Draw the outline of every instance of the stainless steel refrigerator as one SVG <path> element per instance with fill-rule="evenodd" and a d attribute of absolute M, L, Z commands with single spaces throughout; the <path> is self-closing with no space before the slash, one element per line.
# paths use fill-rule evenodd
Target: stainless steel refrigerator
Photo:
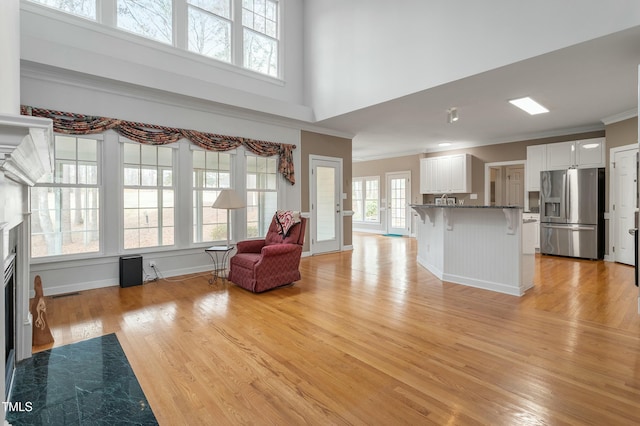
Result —
<path fill-rule="evenodd" d="M 590 168 L 547 171 L 541 172 L 540 215 L 540 253 L 545 254 L 594 259 L 602 259 L 604 255 L 604 198 L 605 179 L 604 168 Z"/>

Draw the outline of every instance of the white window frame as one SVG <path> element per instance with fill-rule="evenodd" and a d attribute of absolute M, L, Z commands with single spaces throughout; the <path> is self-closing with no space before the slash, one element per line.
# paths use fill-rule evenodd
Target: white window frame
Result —
<path fill-rule="evenodd" d="M 353 192 L 353 184 L 357 181 L 362 182 L 362 208 L 360 212 L 362 219 L 361 221 L 357 220 L 353 220 L 354 223 L 370 224 L 375 223 L 379 224 L 381 216 L 380 211 L 381 207 L 380 180 L 380 176 L 366 176 L 364 177 L 354 177 L 352 180 L 352 194 Z M 376 200 L 377 206 L 377 216 L 375 220 L 366 220 L 366 207 L 368 199 L 367 198 L 367 189 L 366 184 L 370 181 L 376 181 L 378 184 L 378 196 Z M 355 204 L 354 202 L 352 208 L 355 209 Z"/>
<path fill-rule="evenodd" d="M 196 226 L 203 226 L 203 223 L 198 224 L 199 220 L 194 214 L 196 191 L 204 191 L 209 190 L 218 191 L 222 189 L 235 188 L 236 177 L 237 173 L 237 154 L 236 150 L 224 151 L 208 151 L 194 145 L 191 145 L 190 153 L 191 169 L 190 181 L 191 191 L 191 207 L 190 240 L 192 245 L 199 246 L 204 244 L 208 245 L 225 240 L 224 238 L 220 240 L 208 240 L 196 241 L 194 231 Z M 230 156 L 230 181 L 228 187 L 218 186 L 217 188 L 197 187 L 193 181 L 193 175 L 195 168 L 193 162 L 193 153 L 197 151 L 211 153 L 226 154 Z M 235 226 L 234 225 L 237 221 L 234 214 L 230 214 L 230 235 L 234 235 Z M 202 209 L 211 208 L 211 206 L 207 206 L 203 204 Z M 226 212 L 224 212 L 225 216 L 226 221 Z"/>
<path fill-rule="evenodd" d="M 281 192 L 281 175 L 278 171 L 278 165 L 277 167 L 278 158 L 277 156 L 265 157 L 256 155 L 245 150 L 244 163 L 244 182 L 245 200 L 248 200 L 248 192 L 267 192 L 274 193 L 276 197 L 276 209 L 279 208 L 282 199 Z M 248 157 L 256 158 L 275 159 L 276 163 L 275 183 L 276 187 L 275 189 L 259 189 L 249 188 L 247 180 L 248 172 L 247 159 Z M 243 234 L 247 239 L 257 239 L 264 238 L 268 230 L 268 223 L 266 228 L 263 233 L 259 232 L 257 236 L 248 236 L 247 226 L 244 227 Z M 248 225 L 248 201 L 247 204 L 247 208 L 243 209 L 245 213 L 245 224 Z"/>
<path fill-rule="evenodd" d="M 102 134 L 84 135 L 70 135 L 54 133 L 54 137 L 59 136 L 75 138 L 96 140 L 97 144 L 96 160 L 97 168 L 97 184 L 63 184 L 51 182 L 36 183 L 35 188 L 40 188 L 44 187 L 53 188 L 96 188 L 98 191 L 98 230 L 98 251 L 72 253 L 68 254 L 60 254 L 32 257 L 30 261 L 34 264 L 50 262 L 54 262 L 62 260 L 71 260 L 93 258 L 104 254 L 104 217 L 105 205 L 104 200 L 103 167 L 104 163 L 103 144 L 104 138 Z M 31 199 L 31 188 L 29 191 L 29 200 L 30 206 L 32 206 Z M 54 166 L 52 179 L 55 180 L 55 175 L 56 171 Z M 32 238 L 33 232 L 33 227 L 32 225 L 29 238 Z"/>
<path fill-rule="evenodd" d="M 188 55 L 194 55 L 208 62 L 222 66 L 231 66 L 238 71 L 242 70 L 248 72 L 254 77 L 283 80 L 283 33 L 282 29 L 283 5 L 283 0 L 277 0 L 277 20 L 276 39 L 278 54 L 276 75 L 272 75 L 249 68 L 244 62 L 244 39 L 243 35 L 244 27 L 242 21 L 242 0 L 231 0 L 231 60 L 228 62 L 188 50 L 188 5 L 187 0 L 172 0 L 172 39 L 169 44 L 117 26 L 117 0 L 96 0 L 96 18 L 94 19 L 62 10 L 58 8 L 40 3 L 36 0 L 23 0 L 28 4 L 27 9 L 35 11 L 49 17 L 60 19 L 60 15 L 65 15 L 62 20 L 100 31 L 106 26 L 116 31 L 118 36 L 128 41 L 133 40 L 143 41 L 145 45 L 149 44 L 157 48 L 165 47 L 172 50 L 178 49 Z M 265 34 L 259 33 L 272 39 L 274 38 Z"/>
<path fill-rule="evenodd" d="M 158 185 L 154 186 L 149 186 L 137 185 L 126 185 L 124 181 L 124 147 L 126 143 L 133 144 L 140 146 L 145 145 L 126 138 L 120 138 L 120 153 L 119 160 L 120 168 L 120 180 L 121 184 L 119 185 L 120 197 L 119 219 L 121 224 L 120 241 L 119 246 L 122 253 L 136 252 L 137 253 L 162 251 L 175 249 L 178 245 L 179 214 L 177 206 L 179 195 L 179 186 L 178 182 L 180 170 L 178 165 L 179 159 L 177 153 L 179 146 L 178 142 L 170 144 L 160 145 L 155 146 L 172 149 L 172 183 L 171 187 Z M 174 216 L 173 229 L 173 244 L 164 244 L 149 246 L 142 246 L 135 248 L 125 248 L 125 224 L 124 213 L 125 209 L 124 194 L 126 188 L 141 190 L 148 189 L 154 189 L 160 193 L 158 199 L 158 231 L 160 237 L 164 227 L 162 223 L 162 191 L 169 188 L 173 191 L 174 209 L 173 218 Z"/>

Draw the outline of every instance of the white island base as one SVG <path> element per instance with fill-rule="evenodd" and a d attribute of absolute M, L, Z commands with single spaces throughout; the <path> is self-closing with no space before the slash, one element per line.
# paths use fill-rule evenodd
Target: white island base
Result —
<path fill-rule="evenodd" d="M 533 286 L 535 251 L 533 240 L 533 224 L 522 224 L 522 209 L 518 207 L 455 206 L 411 205 L 422 219 L 417 221 L 418 263 L 430 271 L 440 280 L 518 296 L 524 295 L 525 291 Z"/>

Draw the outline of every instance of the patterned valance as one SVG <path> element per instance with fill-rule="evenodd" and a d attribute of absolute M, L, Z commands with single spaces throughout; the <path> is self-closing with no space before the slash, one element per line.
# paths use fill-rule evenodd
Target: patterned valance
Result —
<path fill-rule="evenodd" d="M 279 155 L 278 170 L 289 183 L 295 184 L 293 157 L 293 151 L 296 147 L 295 145 L 270 142 L 244 138 L 155 125 L 97 116 L 92 116 L 51 110 L 22 105 L 20 114 L 24 115 L 49 118 L 53 120 L 53 131 L 59 133 L 77 135 L 96 134 L 112 129 L 122 136 L 140 143 L 156 145 L 160 145 L 172 143 L 184 138 L 204 149 L 216 151 L 227 151 L 243 146 L 254 154 L 266 157 Z"/>

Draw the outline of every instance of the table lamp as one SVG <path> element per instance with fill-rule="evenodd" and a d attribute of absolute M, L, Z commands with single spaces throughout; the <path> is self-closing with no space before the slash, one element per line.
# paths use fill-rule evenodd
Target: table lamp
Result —
<path fill-rule="evenodd" d="M 245 201 L 232 189 L 223 189 L 219 194 L 215 202 L 213 203 L 212 208 L 221 209 L 225 209 L 227 212 L 227 247 L 230 247 L 230 214 L 229 210 L 242 208 L 246 206 Z"/>

